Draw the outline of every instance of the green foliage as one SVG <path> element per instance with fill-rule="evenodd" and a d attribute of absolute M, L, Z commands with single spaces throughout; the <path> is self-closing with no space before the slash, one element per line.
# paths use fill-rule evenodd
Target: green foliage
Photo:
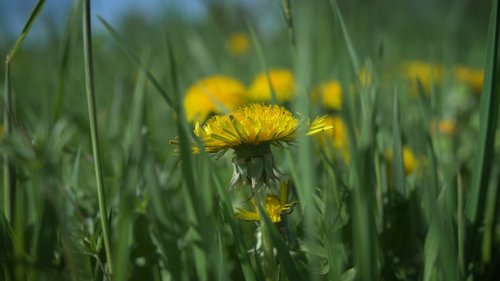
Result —
<path fill-rule="evenodd" d="M 20 35 L 7 46 L 0 46 L 6 62 L 3 72 L 3 122 L 0 149 L 3 165 L 0 219 L 0 280 L 427 280 L 495 280 L 499 276 L 500 244 L 498 198 L 499 165 L 497 131 L 499 99 L 498 75 L 500 63 L 498 1 L 479 1 L 469 15 L 470 1 L 442 1 L 425 8 L 413 3 L 386 1 L 302 1 L 285 0 L 244 8 L 235 1 L 218 1 L 206 6 L 212 15 L 195 22 L 184 19 L 173 13 L 154 25 L 132 15 L 119 26 L 112 26 L 107 19 L 91 13 L 86 1 L 76 1 L 65 24 L 64 35 L 40 44 L 25 42 L 33 25 L 39 25 L 45 1 L 37 1 Z M 246 185 L 229 190 L 233 155 L 231 151 L 220 157 L 192 153 L 192 144 L 201 145 L 185 115 L 184 94 L 193 83 L 207 75 L 221 74 L 234 77 L 249 85 L 257 73 L 277 67 L 291 68 L 295 77 L 296 99 L 283 105 L 304 118 L 325 115 L 343 119 L 345 130 L 300 140 L 288 146 L 271 148 L 280 176 L 289 182 L 286 200 L 297 205 L 276 224 L 265 214 L 258 223 L 235 219 L 234 207 L 248 206 L 251 198 L 257 198 L 256 211 L 266 214 L 262 193 L 273 189 L 255 190 Z M 342 86 L 342 110 L 327 108 L 317 96 L 321 84 L 336 79 Z M 482 94 L 469 82 L 459 79 L 456 67 L 481 65 L 485 62 Z M 251 50 L 237 57 L 228 52 L 226 38 L 234 31 L 247 33 Z M 415 60 L 429 67 L 416 76 L 408 75 L 405 64 Z M 439 65 L 439 78 L 424 73 L 431 65 Z M 344 136 L 346 157 L 335 140 Z M 263 20 L 266 12 L 273 14 L 271 26 Z M 271 85 L 271 102 L 277 103 L 275 86 Z M 453 120 L 453 130 L 444 125 L 447 120 Z M 491 10 L 489 24 L 482 14 Z"/>

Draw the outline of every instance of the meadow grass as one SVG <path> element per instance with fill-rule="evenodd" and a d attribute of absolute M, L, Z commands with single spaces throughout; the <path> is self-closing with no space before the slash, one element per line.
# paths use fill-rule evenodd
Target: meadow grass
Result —
<path fill-rule="evenodd" d="M 451 280 L 496 280 L 500 274 L 500 239 L 497 202 L 499 173 L 497 127 L 500 88 L 498 84 L 500 28 L 498 0 L 485 4 L 491 12 L 488 22 L 465 20 L 469 1 L 445 1 L 425 10 L 432 17 L 449 10 L 448 21 L 416 47 L 418 34 L 407 34 L 411 21 L 388 11 L 391 1 L 363 4 L 331 0 L 309 1 L 277 1 L 262 5 L 281 20 L 276 33 L 271 33 L 236 2 L 224 1 L 207 6 L 212 14 L 198 24 L 169 13 L 168 19 L 153 26 L 136 17 L 129 18 L 121 27 L 110 24 L 107 19 L 91 13 L 90 0 L 75 1 L 62 36 L 56 35 L 43 45 L 24 42 L 40 19 L 46 1 L 40 0 L 34 7 L 17 39 L 8 46 L 0 46 L 5 59 L 3 90 L 3 133 L 0 149 L 3 159 L 0 228 L 0 280 Z M 299 137 L 293 143 L 277 142 L 271 149 L 279 181 L 265 186 L 245 184 L 229 189 L 233 169 L 233 150 L 217 156 L 209 150 L 192 151 L 206 144 L 186 116 L 185 93 L 200 78 L 220 73 L 240 80 L 247 86 L 258 73 L 264 73 L 269 86 L 269 103 L 280 104 L 305 122 L 323 114 L 343 120 L 317 136 Z M 282 101 L 282 86 L 274 82 L 270 71 L 280 66 L 293 72 L 294 98 Z M 342 85 L 342 107 L 333 109 L 321 101 L 325 82 L 335 79 Z M 235 31 L 248 35 L 238 54 L 228 49 L 227 38 Z M 462 65 L 482 65 L 479 91 L 472 74 L 459 76 Z M 460 38 L 461 27 L 468 24 L 482 31 L 486 37 Z M 269 211 L 268 195 L 279 192 L 279 221 Z M 369 30 L 377 13 L 397 23 Z M 242 220 L 241 207 L 259 218 L 255 222 Z M 433 18 L 427 24 L 438 29 L 440 21 Z M 474 29 L 463 28 L 463 35 L 473 36 Z M 220 113 L 227 114 L 233 109 L 224 104 Z M 402 10 L 411 4 L 399 4 Z"/>

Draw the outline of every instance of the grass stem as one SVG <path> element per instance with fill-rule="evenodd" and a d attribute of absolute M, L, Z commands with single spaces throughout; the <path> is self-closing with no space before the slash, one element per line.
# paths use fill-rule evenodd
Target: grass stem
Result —
<path fill-rule="evenodd" d="M 90 0 L 83 1 L 83 40 L 84 62 L 85 81 L 88 104 L 89 120 L 91 132 L 91 138 L 93 155 L 97 186 L 98 200 L 99 210 L 101 221 L 102 232 L 109 273 L 111 276 L 112 272 L 112 259 L 109 235 L 109 226 L 106 208 L 106 204 L 103 180 L 102 176 L 101 157 L 98 141 L 99 141 L 97 124 L 95 95 L 93 69 L 92 44 L 91 34 Z"/>

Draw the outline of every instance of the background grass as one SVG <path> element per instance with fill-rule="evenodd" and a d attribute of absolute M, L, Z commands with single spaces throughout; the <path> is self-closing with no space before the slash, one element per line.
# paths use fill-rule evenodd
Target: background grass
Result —
<path fill-rule="evenodd" d="M 44 0 L 35 5 L 19 37 L 0 42 L 0 52 L 7 60 L 3 70 L 3 137 L 0 147 L 4 162 L 0 225 L 0 279 L 5 280 L 364 280 L 496 280 L 500 274 L 498 203 L 498 145 L 496 141 L 498 112 L 498 1 L 399 1 L 319 1 L 269 1 L 249 8 L 236 1 L 214 1 L 207 5 L 207 17 L 192 21 L 167 11 L 164 19 L 153 24 L 133 13 L 117 26 L 110 25 L 106 19 L 90 14 L 92 45 L 84 45 L 85 3 L 77 0 L 68 14 L 63 33 L 54 33 L 41 43 L 30 41 L 30 27 L 42 24 Z M 279 169 L 290 179 L 294 199 L 299 202 L 284 224 L 275 225 L 265 218 L 263 224 L 276 251 L 274 275 L 262 267 L 263 258 L 254 252 L 258 231 L 254 223 L 236 220 L 232 208 L 248 199 L 244 190 L 227 190 L 231 175 L 231 152 L 218 160 L 205 154 L 191 156 L 192 126 L 184 119 L 183 96 L 189 86 L 206 75 L 221 74 L 236 77 L 248 86 L 257 73 L 272 67 L 287 67 L 294 72 L 297 92 L 294 101 L 286 105 L 292 111 L 311 117 L 332 113 L 310 98 L 313 87 L 334 78 L 342 83 L 344 106 L 338 114 L 346 122 L 350 161 L 344 161 L 331 141 L 304 139 L 286 150 L 272 148 Z M 460 65 L 484 69 L 484 82 L 480 96 L 448 74 L 428 87 L 422 79 L 407 79 L 400 65 L 411 60 L 440 65 L 447 69 Z M 229 34 L 238 31 L 248 33 L 253 45 L 247 54 L 234 58 L 225 47 Z M 437 134 L 428 124 L 447 118 L 456 121 L 456 132 L 452 135 Z M 402 151 L 409 146 L 417 158 L 418 167 L 412 174 L 405 174 Z M 94 88 L 95 116 L 87 112 L 86 88 Z M 93 81 L 87 75 L 92 67 L 84 64 L 84 58 L 92 49 Z M 100 157 L 102 182 L 96 177 L 95 164 Z M 358 75 L 362 69 L 371 80 L 363 83 Z M 180 142 L 178 148 L 167 143 L 177 135 Z M 388 149 L 394 151 L 391 162 L 386 155 Z"/>

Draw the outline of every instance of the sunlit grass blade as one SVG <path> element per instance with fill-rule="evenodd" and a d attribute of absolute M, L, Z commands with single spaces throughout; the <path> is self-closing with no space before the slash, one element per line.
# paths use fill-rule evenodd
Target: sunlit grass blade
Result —
<path fill-rule="evenodd" d="M 83 3 L 83 14 L 82 18 L 83 40 L 84 64 L 85 81 L 87 97 L 92 148 L 97 188 L 99 209 L 104 245 L 109 273 L 111 276 L 113 271 L 112 269 L 113 263 L 112 258 L 110 234 L 110 226 L 108 220 L 106 204 L 106 198 L 103 179 L 101 154 L 100 150 L 98 128 L 96 112 L 96 99 L 94 81 L 92 46 L 91 18 L 90 13 L 90 0 L 85 0 Z"/>

